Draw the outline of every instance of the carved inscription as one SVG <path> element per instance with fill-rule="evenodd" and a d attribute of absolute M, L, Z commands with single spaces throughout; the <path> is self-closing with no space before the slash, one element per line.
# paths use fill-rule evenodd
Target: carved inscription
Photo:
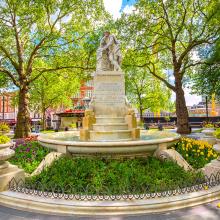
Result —
<path fill-rule="evenodd" d="M 95 75 L 94 80 L 94 94 L 93 99 L 96 104 L 96 109 L 101 109 L 106 108 L 106 112 L 109 108 L 118 108 L 122 109 L 125 104 L 125 91 L 124 80 L 124 76 L 123 74 L 119 74 L 115 72 L 109 72 L 109 75 L 98 75 L 100 74 Z"/>
<path fill-rule="evenodd" d="M 98 91 L 101 92 L 99 91 L 103 92 L 107 91 L 108 93 L 108 91 L 117 92 L 115 91 L 124 92 L 122 91 L 122 87 L 121 83 L 100 83 L 102 84 L 98 84 L 96 89 L 97 93 Z"/>
<path fill-rule="evenodd" d="M 112 103 L 113 105 L 116 103 L 123 103 L 124 101 L 124 87 L 122 83 L 120 82 L 98 82 L 95 87 L 94 100 L 98 103 Z"/>

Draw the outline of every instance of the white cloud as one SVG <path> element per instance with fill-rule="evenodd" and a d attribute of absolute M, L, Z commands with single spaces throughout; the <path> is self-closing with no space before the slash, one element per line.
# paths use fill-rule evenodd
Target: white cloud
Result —
<path fill-rule="evenodd" d="M 126 5 L 124 9 L 123 8 L 123 12 L 127 14 L 131 14 L 135 8 L 133 5 L 128 6 L 130 5 Z"/>
<path fill-rule="evenodd" d="M 120 11 L 122 4 L 122 0 L 104 0 L 104 5 L 107 11 L 111 14 L 112 14 L 113 18 L 116 19 L 120 17 L 121 15 Z"/>
<path fill-rule="evenodd" d="M 191 90 L 187 88 L 184 88 L 185 98 L 187 107 L 188 106 L 194 106 L 192 105 L 197 104 L 202 101 L 202 97 L 200 96 L 198 96 L 194 94 L 190 94 Z M 174 101 L 175 101 L 176 97 L 175 98 L 175 94 L 176 93 L 172 92 L 171 100 Z"/>
<path fill-rule="evenodd" d="M 199 104 L 197 103 L 201 102 L 202 99 L 201 96 L 198 96 L 194 94 L 189 94 L 192 92 L 190 91 L 192 90 L 188 89 L 185 88 L 184 90 L 185 94 L 186 104 L 187 106 L 191 106 L 195 104 Z"/>

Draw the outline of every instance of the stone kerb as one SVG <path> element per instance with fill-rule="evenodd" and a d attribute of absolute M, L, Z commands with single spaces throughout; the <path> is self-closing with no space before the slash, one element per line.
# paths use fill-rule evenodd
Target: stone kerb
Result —
<path fill-rule="evenodd" d="M 129 194 L 120 196 L 121 195 L 110 195 L 106 196 L 102 195 L 98 196 L 98 195 L 93 196 L 89 195 L 72 195 L 68 196 L 61 193 L 51 193 L 33 190 L 34 189 L 27 189 L 19 187 L 18 191 L 12 183 L 11 191 L 7 191 L 0 193 L 0 204 L 2 205 L 27 211 L 35 211 L 47 214 L 72 215 L 92 215 L 96 216 L 101 215 L 121 215 L 134 214 L 149 213 L 167 211 L 194 206 L 217 200 L 220 196 L 220 182 L 219 175 L 215 176 L 213 175 L 207 182 L 201 183 L 197 182 L 196 185 L 174 190 L 170 190 L 165 192 L 154 192 L 146 194 L 136 195 Z"/>
<path fill-rule="evenodd" d="M 209 163 L 203 168 L 202 167 L 202 171 L 208 176 L 212 176 L 210 175 L 220 173 L 220 156 L 218 156 L 218 158 L 214 160 L 213 160 Z M 220 154 L 220 139 L 216 139 L 217 144 L 214 145 L 213 148 L 218 154 Z"/>

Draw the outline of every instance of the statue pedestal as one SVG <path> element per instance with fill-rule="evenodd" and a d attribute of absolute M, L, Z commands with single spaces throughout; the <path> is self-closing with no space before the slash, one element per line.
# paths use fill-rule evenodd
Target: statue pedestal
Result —
<path fill-rule="evenodd" d="M 113 116 L 124 116 L 126 112 L 125 93 L 125 82 L 124 75 L 122 72 L 116 71 L 100 71 L 95 73 L 94 80 L 94 88 L 93 103 L 94 107 L 93 109 L 96 116 L 108 115 Z"/>
<path fill-rule="evenodd" d="M 127 107 L 125 99 L 125 83 L 124 74 L 119 71 L 96 71 L 94 78 L 94 92 L 92 101 L 90 105 L 90 110 L 86 110 L 84 119 L 83 120 L 83 128 L 80 133 L 80 139 L 84 141 L 90 140 L 93 141 L 128 141 L 138 139 L 140 136 L 140 131 L 137 127 L 136 119 L 133 111 Z"/>

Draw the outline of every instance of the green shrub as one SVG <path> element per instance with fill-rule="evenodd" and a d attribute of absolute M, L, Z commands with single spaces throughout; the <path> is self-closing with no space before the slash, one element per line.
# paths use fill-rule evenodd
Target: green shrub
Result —
<path fill-rule="evenodd" d="M 209 123 L 207 124 L 206 124 L 202 127 L 207 128 L 214 128 L 214 124 Z"/>
<path fill-rule="evenodd" d="M 165 121 L 168 122 L 170 121 L 170 116 L 164 116 Z"/>
<path fill-rule="evenodd" d="M 220 139 L 220 128 L 218 128 L 215 132 L 214 134 L 217 139 Z"/>
<path fill-rule="evenodd" d="M 0 132 L 2 132 L 6 133 L 10 131 L 10 128 L 8 124 L 4 122 L 1 122 L 0 125 Z"/>
<path fill-rule="evenodd" d="M 73 123 L 68 126 L 71 128 L 76 128 L 76 123 Z"/>
<path fill-rule="evenodd" d="M 0 135 L 0 144 L 5 144 L 9 142 L 10 141 L 10 137 L 9 139 L 8 137 L 4 135 Z"/>
<path fill-rule="evenodd" d="M 131 192 L 136 193 L 151 192 L 172 189 L 177 189 L 175 188 L 186 186 L 186 184 L 194 184 L 196 180 L 203 178 L 202 174 L 197 172 L 187 172 L 181 167 L 170 161 L 162 162 L 154 158 L 120 159 L 85 158 L 73 158 L 63 157 L 54 162 L 51 167 L 44 169 L 41 174 L 27 179 L 27 184 L 34 184 L 38 190 L 42 185 L 49 188 L 54 188 L 56 185 L 65 189 L 65 193 L 75 193 L 98 194 L 123 194 Z"/>
<path fill-rule="evenodd" d="M 45 130 L 43 131 L 40 132 L 46 134 L 49 133 L 54 133 L 56 131 L 52 130 Z"/>

